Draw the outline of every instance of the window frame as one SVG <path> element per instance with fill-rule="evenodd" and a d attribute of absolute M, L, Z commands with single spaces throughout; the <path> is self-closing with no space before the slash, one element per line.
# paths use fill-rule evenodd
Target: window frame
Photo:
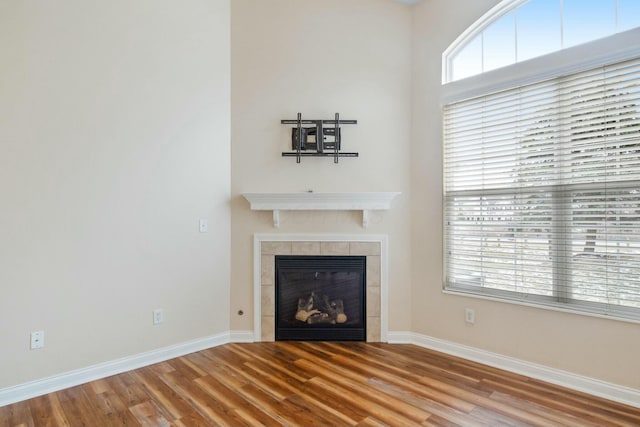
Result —
<path fill-rule="evenodd" d="M 562 50 L 463 79 L 442 84 L 441 103 L 446 104 L 483 95 L 575 73 L 597 67 L 634 58 L 640 56 L 640 27 L 619 33 L 594 41 Z"/>
<path fill-rule="evenodd" d="M 532 0 L 502 0 L 470 26 L 453 41 L 442 54 L 442 83 L 443 85 L 457 81 L 465 80 L 465 78 L 454 80 L 454 63 L 456 56 L 478 38 L 483 45 L 484 31 L 508 14 L 513 12 L 517 14 L 517 9 Z M 551 56 L 556 52 L 576 47 L 576 45 L 565 46 L 564 37 L 564 15 L 563 0 L 558 0 L 558 16 L 560 20 L 559 26 L 560 34 L 560 50 L 549 53 Z M 588 44 L 628 31 L 620 29 L 619 18 L 619 9 L 618 0 L 615 0 L 615 6 L 613 11 L 615 15 L 615 25 L 614 32 L 608 34 L 604 37 L 586 42 L 577 46 Z M 514 64 L 525 62 L 530 60 L 519 61 L 517 57 L 518 48 L 517 33 L 515 43 L 515 52 L 516 56 Z M 514 23 L 517 31 L 518 17 Z M 485 74 L 491 71 L 482 71 L 479 75 Z M 477 75 L 474 75 L 466 78 L 472 78 Z M 534 60 L 541 56 L 533 57 Z"/>
<path fill-rule="evenodd" d="M 467 78 L 448 83 L 442 85 L 441 102 L 443 108 L 447 104 L 529 84 L 565 76 L 598 67 L 640 57 L 640 27 L 594 41 L 562 50 L 553 53 Z M 518 296 L 514 292 L 483 289 L 482 293 L 475 288 L 458 285 L 454 289 L 448 286 L 448 271 L 447 238 L 446 231 L 443 235 L 443 292 L 447 294 L 462 295 L 541 308 L 631 322 L 640 324 L 640 313 L 638 309 L 620 306 L 606 313 L 602 312 L 600 304 L 580 300 L 574 303 L 567 298 L 559 298 L 564 302 L 558 302 L 558 296 L 548 297 L 540 295 L 524 294 Z M 447 218 L 444 214 L 446 199 L 446 178 L 443 174 L 443 230 L 447 230 Z M 566 197 L 564 188 L 551 189 L 552 197 Z M 506 13 L 516 6 L 512 3 Z M 559 261 L 553 260 L 554 266 Z"/>
<path fill-rule="evenodd" d="M 453 64 L 452 63 L 455 57 L 460 51 L 466 47 L 468 43 L 477 36 L 481 36 L 482 31 L 494 22 L 530 0 L 503 0 L 491 9 L 456 38 L 442 54 L 442 84 L 446 84 L 452 81 Z"/>

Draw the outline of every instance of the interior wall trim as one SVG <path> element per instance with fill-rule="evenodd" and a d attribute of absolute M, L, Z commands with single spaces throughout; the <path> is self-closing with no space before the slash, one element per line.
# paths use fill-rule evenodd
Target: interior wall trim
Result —
<path fill-rule="evenodd" d="M 388 332 L 389 343 L 400 344 L 412 344 L 494 367 L 530 377 L 617 402 L 640 408 L 640 390 L 614 384 L 569 372 L 502 355 L 452 342 L 416 333 L 403 331 L 397 332 Z"/>
<path fill-rule="evenodd" d="M 235 333 L 225 332 L 220 334 L 201 338 L 170 346 L 114 360 L 101 363 L 84 368 L 5 388 L 0 390 L 0 407 L 89 382 L 143 367 L 202 350 L 231 342 L 232 335 L 237 338 L 243 336 Z"/>
<path fill-rule="evenodd" d="M 240 330 L 236 331 L 230 331 L 230 343 L 252 343 L 256 340 L 253 331 L 249 330 Z"/>

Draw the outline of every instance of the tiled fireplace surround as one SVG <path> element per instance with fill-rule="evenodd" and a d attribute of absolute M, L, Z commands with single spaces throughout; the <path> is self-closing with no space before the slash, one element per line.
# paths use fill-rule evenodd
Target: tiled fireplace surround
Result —
<path fill-rule="evenodd" d="M 367 342 L 377 342 L 386 341 L 387 321 L 387 279 L 387 241 L 386 236 L 375 236 L 371 235 L 357 236 L 334 235 L 328 236 L 290 235 L 255 235 L 254 240 L 254 286 L 255 290 L 254 301 L 254 334 L 256 341 L 275 341 L 275 255 L 343 255 L 366 256 L 366 294 Z"/>

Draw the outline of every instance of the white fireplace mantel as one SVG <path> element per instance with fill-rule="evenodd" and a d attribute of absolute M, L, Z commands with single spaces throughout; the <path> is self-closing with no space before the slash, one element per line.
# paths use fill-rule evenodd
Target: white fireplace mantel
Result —
<path fill-rule="evenodd" d="M 390 210 L 392 200 L 401 192 L 365 192 L 343 193 L 298 192 L 300 193 L 244 193 L 243 196 L 249 201 L 251 210 L 273 210 L 274 227 L 279 228 L 280 222 L 279 211 L 284 210 L 323 210 L 362 211 L 363 228 L 367 228 L 369 221 L 369 211 L 376 210 Z"/>

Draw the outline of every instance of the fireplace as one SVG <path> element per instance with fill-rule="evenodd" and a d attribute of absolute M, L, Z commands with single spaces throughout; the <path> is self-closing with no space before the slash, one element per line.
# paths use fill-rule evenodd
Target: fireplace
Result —
<path fill-rule="evenodd" d="M 275 339 L 283 341 L 290 340 L 359 341 L 366 341 L 366 256 L 275 256 Z"/>
<path fill-rule="evenodd" d="M 388 251 L 387 237 L 382 235 L 360 235 L 326 234 L 322 235 L 306 234 L 255 234 L 254 239 L 254 337 L 255 341 L 270 342 L 275 341 L 276 320 L 275 258 L 281 256 L 366 256 L 366 299 L 365 303 L 366 323 L 366 342 L 386 342 L 388 305 L 387 300 L 387 257 Z"/>

